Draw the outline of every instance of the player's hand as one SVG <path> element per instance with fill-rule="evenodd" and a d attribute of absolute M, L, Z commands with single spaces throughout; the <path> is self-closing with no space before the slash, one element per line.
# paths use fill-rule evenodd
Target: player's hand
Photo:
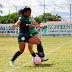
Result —
<path fill-rule="evenodd" d="M 35 28 L 38 28 L 40 26 L 36 25 L 35 24 Z"/>
<path fill-rule="evenodd" d="M 14 25 L 13 23 L 12 28 L 15 29 L 16 27 L 15 23 Z"/>
<path fill-rule="evenodd" d="M 42 29 L 46 26 L 41 25 L 40 24 L 40 28 Z"/>

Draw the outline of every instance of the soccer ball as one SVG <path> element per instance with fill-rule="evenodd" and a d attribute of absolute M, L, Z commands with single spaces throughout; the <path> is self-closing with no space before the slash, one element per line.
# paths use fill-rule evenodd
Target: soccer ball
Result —
<path fill-rule="evenodd" d="M 41 58 L 37 56 L 35 57 L 33 57 L 32 61 L 34 65 L 39 65 L 41 62 Z"/>

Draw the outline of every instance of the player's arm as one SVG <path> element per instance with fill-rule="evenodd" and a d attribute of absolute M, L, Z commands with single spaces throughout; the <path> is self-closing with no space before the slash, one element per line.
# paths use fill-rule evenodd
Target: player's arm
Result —
<path fill-rule="evenodd" d="M 17 25 L 20 25 L 21 21 L 22 20 L 19 20 L 14 24 L 13 23 L 12 28 L 14 29 L 19 26 Z"/>
<path fill-rule="evenodd" d="M 32 23 L 38 27 L 42 28 L 46 27 L 42 25 L 41 26 L 37 24 L 38 23 L 34 20 L 32 20 Z"/>
<path fill-rule="evenodd" d="M 28 26 L 30 28 L 37 28 L 37 25 L 26 24 L 26 26 Z"/>
<path fill-rule="evenodd" d="M 37 26 L 36 25 L 33 25 L 29 26 L 29 28 L 37 28 Z"/>
<path fill-rule="evenodd" d="M 20 32 L 20 27 L 18 27 L 18 35 Z"/>

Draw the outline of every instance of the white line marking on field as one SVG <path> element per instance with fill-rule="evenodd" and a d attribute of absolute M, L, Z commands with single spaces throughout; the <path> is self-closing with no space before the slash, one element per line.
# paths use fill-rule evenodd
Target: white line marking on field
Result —
<path fill-rule="evenodd" d="M 21 67 L 25 66 L 33 61 L 30 61 L 20 66 L 16 67 L 13 69 L 6 71 L 7 72 L 11 72 Z M 47 55 L 51 53 L 60 48 L 72 41 L 71 39 L 70 41 L 69 41 L 64 44 L 63 44 L 59 47 L 58 47 L 55 49 L 51 51 L 44 55 Z"/>
<path fill-rule="evenodd" d="M 72 41 L 71 39 L 70 41 L 69 41 L 64 44 L 63 44 L 59 47 L 58 47 L 55 49 L 46 54 L 46 55 L 51 53 L 60 48 Z"/>
<path fill-rule="evenodd" d="M 15 70 L 28 64 L 32 62 L 33 61 L 30 61 L 20 66 L 16 67 L 13 69 L 6 71 L 7 72 L 11 72 Z"/>

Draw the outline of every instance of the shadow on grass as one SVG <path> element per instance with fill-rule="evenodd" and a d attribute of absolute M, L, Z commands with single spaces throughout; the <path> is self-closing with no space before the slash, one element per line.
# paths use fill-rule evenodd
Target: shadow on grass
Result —
<path fill-rule="evenodd" d="M 55 64 L 40 64 L 39 67 L 51 67 Z"/>
<path fill-rule="evenodd" d="M 41 65 L 37 65 L 29 66 L 24 66 L 27 67 L 51 67 L 55 64 L 39 64 Z"/>

